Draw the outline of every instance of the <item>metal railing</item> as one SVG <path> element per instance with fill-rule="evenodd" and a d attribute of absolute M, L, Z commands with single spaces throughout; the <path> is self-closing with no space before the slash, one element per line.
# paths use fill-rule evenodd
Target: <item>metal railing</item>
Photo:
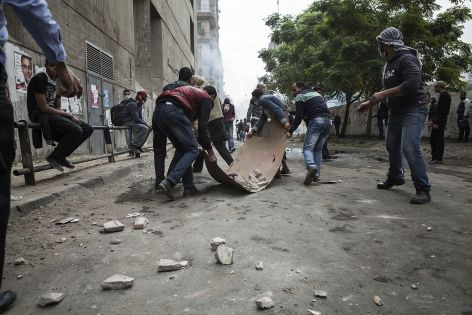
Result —
<path fill-rule="evenodd" d="M 33 158 L 30 138 L 29 129 L 40 129 L 40 123 L 32 123 L 22 120 L 14 123 L 18 131 L 23 168 L 13 170 L 13 174 L 16 176 L 24 176 L 26 186 L 27 185 L 36 185 L 35 173 L 51 169 L 53 168 L 48 164 L 36 166 L 33 165 Z M 107 153 L 78 159 L 71 161 L 75 164 L 78 164 L 104 158 L 108 158 L 109 163 L 115 163 L 115 156 L 129 153 L 129 150 L 121 151 L 114 151 L 110 130 L 131 130 L 131 127 L 111 126 L 113 127 L 105 126 L 91 126 L 95 130 L 103 130 L 106 150 Z"/>

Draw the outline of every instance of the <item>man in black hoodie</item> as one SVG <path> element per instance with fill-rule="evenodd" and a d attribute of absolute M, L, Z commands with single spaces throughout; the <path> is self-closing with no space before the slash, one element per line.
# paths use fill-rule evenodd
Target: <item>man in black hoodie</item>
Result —
<path fill-rule="evenodd" d="M 432 148 L 432 157 L 431 164 L 442 164 L 443 162 L 444 148 L 445 144 L 444 139 L 444 133 L 446 128 L 448 116 L 450 109 L 451 101 L 451 97 L 449 93 L 446 89 L 446 83 L 442 81 L 437 81 L 434 86 L 435 92 L 439 94 L 439 97 L 432 123 L 431 139 L 430 140 Z"/>
<path fill-rule="evenodd" d="M 404 178 L 402 160 L 402 155 L 406 156 L 411 172 L 412 179 L 416 189 L 416 194 L 410 201 L 414 204 L 424 204 L 431 200 L 429 192 L 431 187 L 427 174 L 426 166 L 422 156 L 420 146 L 422 133 L 428 111 L 426 94 L 422 86 L 421 69 L 421 63 L 415 50 L 404 45 L 402 33 L 397 28 L 389 27 L 382 32 L 377 38 L 378 47 L 380 55 L 387 60 L 383 73 L 383 81 L 384 89 L 376 93 L 367 101 L 358 106 L 358 111 L 363 111 L 386 99 L 388 104 L 389 114 L 386 143 L 390 165 L 387 180 L 378 184 L 377 189 L 388 189 L 405 183 Z"/>

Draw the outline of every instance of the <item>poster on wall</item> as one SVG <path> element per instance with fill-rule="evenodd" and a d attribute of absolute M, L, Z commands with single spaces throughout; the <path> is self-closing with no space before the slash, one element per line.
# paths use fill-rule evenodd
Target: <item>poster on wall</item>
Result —
<path fill-rule="evenodd" d="M 27 87 L 33 75 L 33 67 L 32 58 L 24 54 L 14 51 L 15 77 L 15 81 L 16 91 L 20 91 L 27 92 Z"/>
<path fill-rule="evenodd" d="M 91 98 L 92 104 L 91 102 L 91 107 L 95 108 L 99 108 L 99 92 L 96 85 L 92 84 L 90 86 L 91 96 L 92 100 Z"/>
<path fill-rule="evenodd" d="M 103 91 L 104 95 L 103 100 L 103 106 L 107 108 L 111 106 L 110 105 L 109 91 L 105 89 Z"/>

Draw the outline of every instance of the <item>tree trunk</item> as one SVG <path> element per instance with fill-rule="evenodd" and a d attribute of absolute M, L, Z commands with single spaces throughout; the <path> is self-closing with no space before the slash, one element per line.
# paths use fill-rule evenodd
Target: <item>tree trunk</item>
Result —
<path fill-rule="evenodd" d="M 366 132 L 366 136 L 370 137 L 371 135 L 372 120 L 373 112 L 373 108 L 371 107 L 369 107 L 367 121 Z"/>
<path fill-rule="evenodd" d="M 344 118 L 342 122 L 342 126 L 340 134 L 340 138 L 345 137 L 345 135 L 349 119 L 349 112 L 352 101 L 352 94 L 348 93 L 346 93 L 346 105 L 344 114 Z"/>

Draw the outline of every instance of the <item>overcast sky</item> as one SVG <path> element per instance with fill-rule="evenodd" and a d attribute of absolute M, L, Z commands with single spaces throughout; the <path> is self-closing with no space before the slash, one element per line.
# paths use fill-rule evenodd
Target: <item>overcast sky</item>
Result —
<path fill-rule="evenodd" d="M 269 28 L 265 26 L 264 19 L 269 15 L 277 11 L 277 0 L 219 0 L 220 16 L 220 47 L 222 52 L 224 71 L 225 92 L 232 98 L 236 106 L 237 119 L 245 117 L 251 93 L 256 86 L 258 77 L 264 75 L 264 64 L 258 57 L 258 51 L 269 46 Z M 295 15 L 300 13 L 311 4 L 314 0 L 280 0 L 280 13 Z M 468 22 L 465 29 L 464 40 L 472 44 L 472 23 Z M 450 5 L 450 1 L 440 0 L 437 2 L 445 7 Z M 472 6 L 471 1 L 467 5 Z"/>

